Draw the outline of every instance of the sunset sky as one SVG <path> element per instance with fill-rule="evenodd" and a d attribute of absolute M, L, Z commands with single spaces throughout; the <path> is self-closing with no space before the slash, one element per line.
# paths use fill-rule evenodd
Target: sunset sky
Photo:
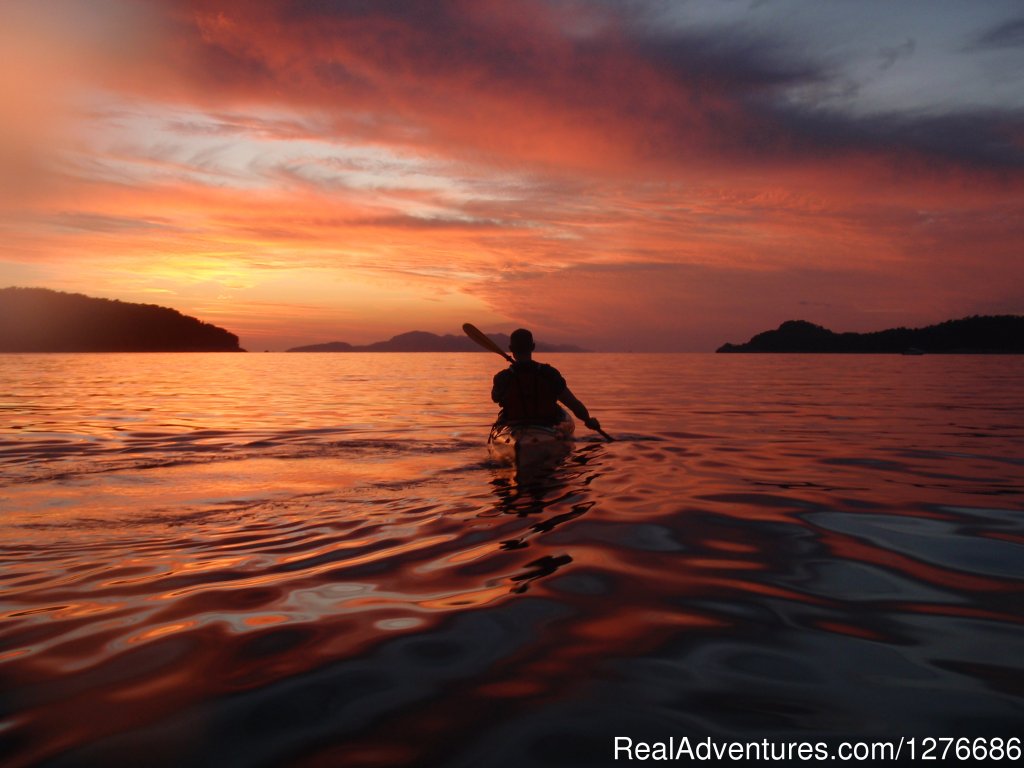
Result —
<path fill-rule="evenodd" d="M 337 340 L 363 344 L 413 329 L 455 334 L 466 320 L 492 332 L 531 326 L 540 339 L 606 350 L 707 350 L 799 317 L 845 331 L 928 324 L 969 314 L 1024 313 L 1024 7 L 1019 0 L 823 2 L 819 0 L 539 0 L 248 2 L 13 1 L 1 7 L 0 285 L 36 286 L 170 306 L 236 332 L 249 350 Z"/>

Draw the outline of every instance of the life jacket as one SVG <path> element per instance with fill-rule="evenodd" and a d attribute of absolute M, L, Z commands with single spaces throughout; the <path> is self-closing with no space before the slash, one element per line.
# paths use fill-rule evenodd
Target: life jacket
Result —
<path fill-rule="evenodd" d="M 501 374 L 504 386 L 504 391 L 499 402 L 502 407 L 501 422 L 558 423 L 563 417 L 563 412 L 558 403 L 558 399 L 565 387 L 565 381 L 557 370 L 548 365 L 532 362 L 528 363 L 515 363 Z"/>

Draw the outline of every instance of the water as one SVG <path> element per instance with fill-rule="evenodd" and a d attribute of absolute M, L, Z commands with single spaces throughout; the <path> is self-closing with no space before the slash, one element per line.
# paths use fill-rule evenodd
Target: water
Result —
<path fill-rule="evenodd" d="M 617 441 L 607 444 L 580 426 L 575 451 L 556 469 L 524 479 L 487 464 L 483 442 L 490 419 L 489 378 L 501 361 L 490 355 L 233 354 L 0 356 L 0 753 L 10 765 L 366 765 L 523 766 L 612 764 L 613 737 L 827 742 L 933 736 L 1021 736 L 1024 722 L 1024 415 L 1024 357 L 548 355 Z"/>

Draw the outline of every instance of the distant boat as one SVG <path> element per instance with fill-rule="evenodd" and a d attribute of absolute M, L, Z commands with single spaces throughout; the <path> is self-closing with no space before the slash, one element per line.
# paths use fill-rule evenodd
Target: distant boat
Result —
<path fill-rule="evenodd" d="M 902 355 L 907 356 L 920 356 L 925 354 L 924 350 L 914 347 L 910 347 L 902 352 Z"/>

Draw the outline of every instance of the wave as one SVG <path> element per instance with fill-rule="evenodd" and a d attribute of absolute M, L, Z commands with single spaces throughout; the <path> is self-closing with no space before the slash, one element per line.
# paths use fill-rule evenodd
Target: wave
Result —
<path fill-rule="evenodd" d="M 899 389 L 905 360 L 883 360 L 868 372 L 882 384 L 844 381 L 831 359 L 812 386 L 813 360 L 772 385 L 766 364 L 719 387 L 691 384 L 673 401 L 683 375 L 671 360 L 643 358 L 632 383 L 667 382 L 643 407 L 600 414 L 615 443 L 582 437 L 562 464 L 527 478 L 486 463 L 484 418 L 470 408 L 409 417 L 408 401 L 346 424 L 297 408 L 292 419 L 203 421 L 185 411 L 139 422 L 54 418 L 47 435 L 23 430 L 0 445 L 4 478 L 0 547 L 0 749 L 13 765 L 127 764 L 143 753 L 153 765 L 530 765 L 609 764 L 611 736 L 795 740 L 878 739 L 948 734 L 1008 736 L 1020 723 L 1024 493 L 1018 465 L 1024 423 L 1003 405 L 1013 397 L 1001 385 L 976 401 L 994 406 L 950 413 L 939 390 Z M 947 374 L 913 381 L 942 382 L 981 362 L 936 361 Z"/>

